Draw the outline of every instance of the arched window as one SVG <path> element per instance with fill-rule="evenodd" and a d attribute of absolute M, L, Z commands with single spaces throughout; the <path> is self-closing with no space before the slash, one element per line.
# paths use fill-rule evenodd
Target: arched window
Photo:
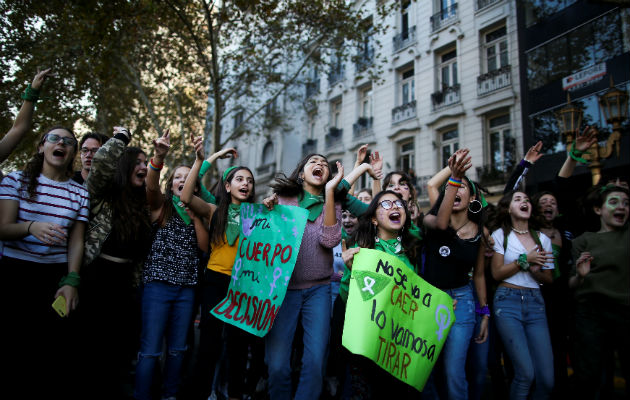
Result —
<path fill-rule="evenodd" d="M 274 148 L 273 143 L 270 141 L 265 144 L 265 145 L 263 149 L 262 158 L 262 165 L 266 165 L 271 164 L 275 161 Z"/>

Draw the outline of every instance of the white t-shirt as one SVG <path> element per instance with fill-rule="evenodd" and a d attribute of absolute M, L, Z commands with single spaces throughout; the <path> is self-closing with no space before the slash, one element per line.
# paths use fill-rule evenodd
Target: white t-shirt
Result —
<path fill-rule="evenodd" d="M 504 264 L 508 264 L 517 260 L 520 254 L 527 253 L 530 249 L 526 249 L 519 240 L 516 234 L 512 230 L 508 236 L 507 248 L 504 252 L 504 233 L 502 229 L 498 229 L 491 234 L 494 241 L 494 251 L 504 256 Z M 539 288 L 539 283 L 533 277 L 529 271 L 520 271 L 502 281 L 515 285 L 530 288 Z M 544 251 L 552 252 L 551 240 L 543 233 L 537 232 Z M 554 264 L 552 262 L 542 266 L 542 269 L 554 269 Z"/>
<path fill-rule="evenodd" d="M 61 182 L 51 180 L 40 174 L 38 180 L 35 199 L 27 202 L 28 196 L 27 190 L 21 190 L 23 181 L 22 170 L 8 174 L 0 183 L 0 200 L 11 200 L 20 202 L 16 223 L 30 221 L 55 223 L 64 227 L 67 235 L 75 221 L 88 222 L 89 210 L 89 194 L 86 188 L 72 180 Z M 3 256 L 40 263 L 50 264 L 67 262 L 67 244 L 59 245 L 49 245 L 42 242 L 32 235 L 30 235 L 18 240 L 4 241 Z"/>

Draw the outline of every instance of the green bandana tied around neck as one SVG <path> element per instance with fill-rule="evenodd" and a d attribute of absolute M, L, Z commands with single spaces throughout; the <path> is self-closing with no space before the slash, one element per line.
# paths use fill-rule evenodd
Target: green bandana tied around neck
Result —
<path fill-rule="evenodd" d="M 374 243 L 374 249 L 379 250 L 394 256 L 401 260 L 403 262 L 413 271 L 415 271 L 414 266 L 410 262 L 408 258 L 401 248 L 400 252 L 396 253 L 395 249 L 396 249 L 398 242 L 397 238 L 393 239 L 387 240 L 379 239 L 379 241 Z"/>
<path fill-rule="evenodd" d="M 298 205 L 303 208 L 309 210 L 308 221 L 312 222 L 316 220 L 322 212 L 324 201 L 324 195 L 315 196 L 305 191 L 303 191 L 301 198 L 298 199 Z"/>
<path fill-rule="evenodd" d="M 226 228 L 226 235 L 227 241 L 230 246 L 234 245 L 235 242 L 239 235 L 240 225 L 240 205 L 230 204 L 228 210 L 228 218 Z"/>
<path fill-rule="evenodd" d="M 184 204 L 180 202 L 180 198 L 178 196 L 174 195 L 172 197 L 172 202 L 175 209 L 179 215 L 182 219 L 187 225 L 191 223 L 191 219 L 187 212 L 186 213 L 186 208 Z"/>

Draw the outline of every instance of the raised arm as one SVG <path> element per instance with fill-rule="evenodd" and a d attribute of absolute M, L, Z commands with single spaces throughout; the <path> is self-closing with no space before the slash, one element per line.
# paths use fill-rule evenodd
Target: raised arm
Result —
<path fill-rule="evenodd" d="M 344 172 L 343 166 L 340 162 L 336 162 L 338 173 L 330 181 L 326 183 L 325 190 L 324 217 L 324 226 L 332 226 L 338 223 L 337 218 L 335 207 L 335 203 L 334 194 L 337 187 L 343 178 Z"/>
<path fill-rule="evenodd" d="M 102 197 L 110 187 L 118 167 L 118 161 L 122 155 L 131 138 L 131 134 L 128 129 L 120 127 L 114 127 L 114 136 L 103 144 L 94 156 L 88 177 L 86 181 L 86 185 L 92 199 Z"/>
<path fill-rule="evenodd" d="M 368 146 L 367 144 L 364 144 L 357 149 L 356 156 L 355 164 L 354 165 L 353 170 L 359 167 L 363 162 L 367 154 Z M 355 187 L 356 180 L 353 182 L 347 181 L 351 184 L 350 188 L 348 192 L 350 195 L 354 195 Z"/>
<path fill-rule="evenodd" d="M 467 149 L 458 154 L 454 154 L 449 158 L 448 163 L 449 167 L 452 172 L 448 184 L 446 185 L 444 197 L 437 214 L 438 215 L 426 214 L 423 220 L 424 225 L 431 229 L 445 230 L 449 225 L 452 209 L 456 195 L 466 171 L 472 166 L 471 162 L 471 158 L 468 154 L 469 152 Z"/>
<path fill-rule="evenodd" d="M 427 188 L 430 205 L 431 208 L 437 200 L 439 196 L 439 189 L 444 182 L 448 180 L 448 179 L 451 174 L 451 170 L 448 165 L 441 170 L 432 177 L 430 179 L 427 183 Z"/>
<path fill-rule="evenodd" d="M 193 194 L 196 184 L 198 174 L 204 159 L 203 139 L 201 136 L 195 137 L 191 133 L 191 140 L 193 144 L 196 156 L 195 161 L 186 179 L 180 198 L 181 201 L 185 204 L 196 214 L 205 218 L 210 221 L 215 210 L 216 210 L 216 206 L 206 202 Z"/>
<path fill-rule="evenodd" d="M 3 162 L 11 153 L 28 132 L 31 128 L 35 105 L 38 99 L 41 88 L 47 77 L 54 76 L 50 68 L 37 73 L 32 82 L 22 95 L 24 102 L 20 109 L 12 127 L 0 141 L 0 162 Z"/>
<path fill-rule="evenodd" d="M 372 196 L 374 196 L 382 190 L 381 181 L 383 177 L 382 166 L 383 168 L 383 160 L 379 153 L 380 152 L 373 152 L 370 156 L 370 165 L 372 166 L 372 170 L 374 174 L 374 177 L 372 181 Z"/>
<path fill-rule="evenodd" d="M 504 188 L 504 194 L 516 189 L 529 170 L 534 164 L 537 161 L 544 155 L 541 153 L 542 145 L 542 141 L 538 141 L 535 145 L 531 146 L 525 156 L 513 171 L 508 180 Z"/>
<path fill-rule="evenodd" d="M 170 133 L 168 128 L 163 135 L 153 140 L 154 150 L 154 154 L 149 163 L 148 168 L 147 176 L 145 181 L 146 185 L 147 200 L 151 211 L 155 211 L 161 209 L 164 201 L 164 197 L 159 185 L 159 180 L 166 156 L 168 153 L 170 146 Z"/>
<path fill-rule="evenodd" d="M 588 161 L 582 158 L 582 156 L 597 140 L 597 132 L 595 128 L 591 126 L 587 126 L 580 136 L 579 132 L 576 132 L 575 139 L 567 155 L 567 158 L 559 171 L 558 176 L 564 178 L 569 178 L 573 173 L 578 161 L 585 163 Z"/>

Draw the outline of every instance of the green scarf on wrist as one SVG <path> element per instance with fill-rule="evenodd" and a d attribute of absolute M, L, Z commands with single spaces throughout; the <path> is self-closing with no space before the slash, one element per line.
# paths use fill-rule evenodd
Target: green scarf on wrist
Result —
<path fill-rule="evenodd" d="M 309 211 L 308 220 L 312 222 L 316 220 L 322 212 L 324 203 L 324 195 L 315 196 L 306 191 L 303 191 L 301 195 L 298 198 L 298 204 L 301 208 L 305 208 Z"/>
<path fill-rule="evenodd" d="M 228 244 L 231 246 L 234 244 L 239 235 L 240 231 L 240 205 L 230 204 L 228 210 L 228 216 L 226 228 L 226 231 L 225 231 Z"/>
<path fill-rule="evenodd" d="M 175 209 L 179 215 L 182 219 L 187 225 L 191 223 L 192 220 L 186 211 L 186 209 L 185 205 L 181 202 L 179 197 L 173 194 L 172 198 L 172 202 Z"/>

